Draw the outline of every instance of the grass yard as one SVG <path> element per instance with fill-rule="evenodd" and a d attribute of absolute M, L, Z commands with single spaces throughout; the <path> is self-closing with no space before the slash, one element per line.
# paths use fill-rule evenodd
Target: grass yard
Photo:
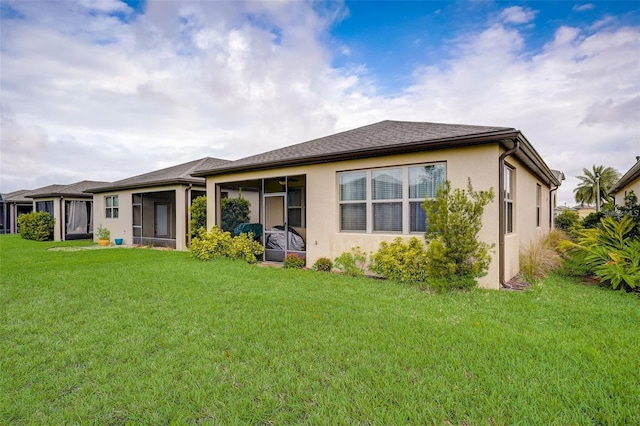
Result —
<path fill-rule="evenodd" d="M 51 247 L 86 245 L 90 243 L 36 243 L 12 235 L 0 237 L 0 424 L 302 424 L 438 424 L 470 425 L 555 424 L 637 424 L 640 414 L 640 298 L 574 283 L 555 276 L 524 292 L 476 291 L 464 294 L 428 294 L 391 282 L 308 271 L 263 268 L 234 261 L 201 262 L 190 258 L 188 253 L 145 249 L 46 250 Z"/>

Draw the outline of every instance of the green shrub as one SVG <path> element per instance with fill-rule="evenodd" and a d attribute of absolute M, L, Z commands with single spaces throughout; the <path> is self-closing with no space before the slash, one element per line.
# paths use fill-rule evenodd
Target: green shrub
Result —
<path fill-rule="evenodd" d="M 333 263 L 329 258 L 325 257 L 320 257 L 322 258 L 317 259 L 313 266 L 313 269 L 317 271 L 329 272 L 331 271 L 333 267 Z"/>
<path fill-rule="evenodd" d="M 189 224 L 190 228 L 191 237 L 197 236 L 201 228 L 206 230 L 207 200 L 206 196 L 200 196 L 195 198 L 189 208 L 189 210 L 191 217 Z"/>
<path fill-rule="evenodd" d="M 334 264 L 335 268 L 346 275 L 355 276 L 360 276 L 364 275 L 364 271 L 367 258 L 366 254 L 357 246 L 350 251 L 352 252 L 345 252 L 343 253 L 335 259 Z"/>
<path fill-rule="evenodd" d="M 111 234 L 109 229 L 103 227 L 100 224 L 96 230 L 96 235 L 98 239 L 110 239 Z"/>
<path fill-rule="evenodd" d="M 301 269 L 305 267 L 306 265 L 306 261 L 300 256 L 296 254 L 292 253 L 287 255 L 284 260 L 284 266 L 285 268 L 296 269 Z"/>
<path fill-rule="evenodd" d="M 640 287 L 640 240 L 630 236 L 635 227 L 635 223 L 630 216 L 623 216 L 619 221 L 611 217 L 606 217 L 601 220 L 600 227 L 591 229 L 586 229 L 580 232 L 576 243 L 570 243 L 571 248 L 584 254 L 584 262 L 590 272 L 599 278 L 603 284 L 614 289 L 622 288 L 627 291 Z"/>
<path fill-rule="evenodd" d="M 213 227 L 210 232 L 204 232 L 203 230 L 193 239 L 189 248 L 192 256 L 200 260 L 207 260 L 219 257 L 225 257 L 237 259 L 242 259 L 249 263 L 255 263 L 257 260 L 257 256 L 263 255 L 264 249 L 258 242 L 254 241 L 252 234 L 243 234 L 233 238 L 229 232 L 223 231 L 216 227 Z"/>
<path fill-rule="evenodd" d="M 413 237 L 406 241 L 399 237 L 391 243 L 382 242 L 378 251 L 372 255 L 372 263 L 369 267 L 372 271 L 387 278 L 401 282 L 413 282 L 411 283 L 423 282 L 427 280 L 427 275 L 426 270 L 428 262 L 428 258 L 425 246 L 418 238 Z"/>
<path fill-rule="evenodd" d="M 598 226 L 599 226 L 600 222 L 603 217 L 605 217 L 605 213 L 601 211 L 602 212 L 594 212 L 590 213 L 586 216 L 583 218 L 581 223 L 583 228 L 594 228 Z"/>
<path fill-rule="evenodd" d="M 555 226 L 559 229 L 574 237 L 576 236 L 578 231 L 582 229 L 581 219 L 579 215 L 576 211 L 572 210 L 565 210 L 558 214 L 555 220 Z"/>
<path fill-rule="evenodd" d="M 257 257 L 262 255 L 264 252 L 264 247 L 259 242 L 255 240 L 252 233 L 244 233 L 232 238 L 228 257 L 234 258 L 243 259 L 248 263 L 257 263 Z"/>
<path fill-rule="evenodd" d="M 480 277 L 486 275 L 491 259 L 489 252 L 493 246 L 479 240 L 478 235 L 482 227 L 482 216 L 486 205 L 494 199 L 493 187 L 486 191 L 474 191 L 469 178 L 466 190 L 462 189 L 452 190 L 448 180 L 436 192 L 436 196 L 433 201 L 427 200 L 423 203 L 423 207 L 427 213 L 428 228 L 424 238 L 428 244 L 427 250 L 428 262 L 427 274 L 435 278 L 449 278 L 451 283 L 455 281 L 454 277 Z"/>
<path fill-rule="evenodd" d="M 248 223 L 250 220 L 250 202 L 242 196 L 241 192 L 238 198 L 226 198 L 221 200 L 221 214 L 222 230 L 232 232 L 240 223 Z"/>
<path fill-rule="evenodd" d="M 49 213 L 41 211 L 43 212 L 34 212 L 23 214 L 18 217 L 18 224 L 22 238 L 37 241 L 47 241 L 53 239 L 53 235 L 55 223 L 55 220 Z"/>

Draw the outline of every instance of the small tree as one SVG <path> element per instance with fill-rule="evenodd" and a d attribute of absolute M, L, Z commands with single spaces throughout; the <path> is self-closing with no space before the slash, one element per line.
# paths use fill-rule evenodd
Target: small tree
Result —
<path fill-rule="evenodd" d="M 482 216 L 486 205 L 494 200 L 494 192 L 492 188 L 487 191 L 474 191 L 469 178 L 467 189 L 452 189 L 448 180 L 436 192 L 435 200 L 426 200 L 422 206 L 427 214 L 427 231 L 424 236 L 427 243 L 428 269 L 428 276 L 436 278 L 450 278 L 452 283 L 461 278 L 474 278 L 486 275 L 491 258 L 489 252 L 494 246 L 478 240 L 478 234 L 482 227 Z"/>
<path fill-rule="evenodd" d="M 206 232 L 207 200 L 206 196 L 200 196 L 194 199 L 189 209 L 191 215 L 190 226 L 190 232 L 192 237 L 197 236 L 199 232 L 203 227 Z"/>
<path fill-rule="evenodd" d="M 573 210 L 565 210 L 558 214 L 555 220 L 555 226 L 559 229 L 574 237 L 576 236 L 578 231 L 582 228 L 581 218 L 577 212 Z"/>
<path fill-rule="evenodd" d="M 39 241 L 46 241 L 52 239 L 54 230 L 55 220 L 49 213 L 43 211 L 39 212 L 34 212 L 23 214 L 18 217 L 18 223 L 22 238 Z"/>
<path fill-rule="evenodd" d="M 250 202 L 242 196 L 241 192 L 237 198 L 226 198 L 221 200 L 221 210 L 222 230 L 225 231 L 233 232 L 237 225 L 242 223 L 246 223 L 250 221 Z"/>

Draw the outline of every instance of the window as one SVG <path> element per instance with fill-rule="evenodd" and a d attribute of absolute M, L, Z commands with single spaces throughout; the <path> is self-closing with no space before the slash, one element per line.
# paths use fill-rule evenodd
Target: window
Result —
<path fill-rule="evenodd" d="M 426 232 L 427 228 L 426 224 L 427 220 L 426 213 L 422 207 L 425 198 L 434 198 L 438 187 L 444 183 L 445 179 L 445 164 L 432 164 L 418 167 L 409 167 L 409 210 L 410 232 Z"/>
<path fill-rule="evenodd" d="M 540 184 L 536 184 L 536 226 L 539 227 L 541 226 L 541 186 Z"/>
<path fill-rule="evenodd" d="M 504 169 L 504 186 L 503 190 L 504 196 L 504 212 L 505 226 L 504 233 L 512 233 L 514 228 L 513 227 L 513 208 L 514 186 L 514 170 L 505 164 Z"/>
<path fill-rule="evenodd" d="M 446 169 L 444 163 L 369 170 L 339 173 L 340 231 L 408 233 L 426 231 L 426 214 L 421 207 L 426 198 L 433 198 L 437 189 L 446 179 Z"/>
<path fill-rule="evenodd" d="M 53 201 L 40 201 L 36 202 L 36 212 L 45 212 L 49 213 L 49 215 L 53 217 Z"/>
<path fill-rule="evenodd" d="M 340 216 L 341 230 L 346 231 L 366 231 L 366 194 L 367 172 L 347 172 L 339 174 L 340 198 Z"/>
<path fill-rule="evenodd" d="M 119 218 L 119 205 L 118 196 L 116 195 L 114 196 L 105 196 L 105 207 L 106 205 L 105 214 L 105 218 Z"/>

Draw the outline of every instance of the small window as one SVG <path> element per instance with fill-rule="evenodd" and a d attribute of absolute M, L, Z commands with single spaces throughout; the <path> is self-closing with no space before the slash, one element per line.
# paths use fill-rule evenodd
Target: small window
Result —
<path fill-rule="evenodd" d="M 504 167 L 504 186 L 503 190 L 504 196 L 504 211 L 505 227 L 504 232 L 508 234 L 509 233 L 513 233 L 514 228 L 513 211 L 514 189 L 514 169 L 506 165 Z"/>
<path fill-rule="evenodd" d="M 536 226 L 539 227 L 541 226 L 541 199 L 542 193 L 541 186 L 540 184 L 536 184 Z"/>
<path fill-rule="evenodd" d="M 118 196 L 116 195 L 114 196 L 105 196 L 105 218 L 119 218 L 119 203 Z"/>
<path fill-rule="evenodd" d="M 373 232 L 402 232 L 402 193 L 403 186 L 402 169 L 383 169 L 371 171 L 372 182 L 373 216 Z"/>
<path fill-rule="evenodd" d="M 444 164 L 432 164 L 416 167 L 409 167 L 409 210 L 410 232 L 419 232 L 424 233 L 427 229 L 427 218 L 426 213 L 422 206 L 425 200 L 435 198 L 436 192 L 439 187 L 444 184 L 445 180 L 446 169 Z"/>

